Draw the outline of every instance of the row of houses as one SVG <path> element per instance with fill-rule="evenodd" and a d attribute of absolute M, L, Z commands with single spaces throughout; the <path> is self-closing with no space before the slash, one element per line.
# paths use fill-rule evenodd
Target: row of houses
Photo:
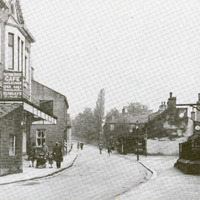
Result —
<path fill-rule="evenodd" d="M 59 142 L 62 146 L 64 152 L 67 153 L 67 145 L 71 146 L 70 144 L 71 140 L 70 117 L 68 113 L 69 104 L 65 96 L 40 83 L 34 79 L 34 69 L 31 65 L 31 46 L 35 41 L 35 39 L 25 25 L 21 7 L 19 0 L 10 0 L 6 1 L 0 0 L 0 175 L 22 172 L 23 155 L 27 154 L 32 143 L 35 143 L 37 148 L 41 148 L 44 142 L 45 142 L 51 152 L 56 142 Z"/>
<path fill-rule="evenodd" d="M 142 114 L 134 116 L 126 112 L 125 108 L 122 109 L 122 113 L 118 116 L 113 116 L 108 120 L 106 120 L 104 127 L 104 133 L 106 140 L 110 142 L 115 144 L 117 143 L 120 148 L 119 151 L 122 153 L 132 153 L 136 151 L 137 141 L 137 137 L 139 137 L 144 146 L 142 147 L 146 153 L 147 152 L 154 154 L 178 154 L 179 149 L 179 145 L 178 145 L 180 141 L 185 141 L 193 134 L 194 130 L 194 124 L 199 121 L 200 123 L 200 112 L 198 108 L 200 101 L 200 96 L 199 94 L 197 103 L 193 103 L 177 104 L 176 96 L 175 98 L 171 92 L 170 93 L 167 103 L 161 102 L 158 111 L 150 114 Z M 138 126 L 138 132 L 136 132 L 136 126 Z"/>

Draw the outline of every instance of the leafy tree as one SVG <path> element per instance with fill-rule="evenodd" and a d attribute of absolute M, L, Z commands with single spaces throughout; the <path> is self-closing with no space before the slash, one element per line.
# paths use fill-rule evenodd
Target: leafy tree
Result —
<path fill-rule="evenodd" d="M 112 117 L 116 118 L 115 119 L 119 117 L 120 115 L 120 113 L 118 109 L 114 108 L 110 110 L 106 115 L 106 122 L 112 120 Z"/>
<path fill-rule="evenodd" d="M 84 108 L 86 109 L 82 112 L 84 113 L 79 113 L 73 121 L 73 133 L 75 136 L 79 136 L 85 138 L 89 140 L 92 139 L 97 139 L 99 135 L 99 134 L 102 130 L 102 125 L 104 117 L 104 109 L 105 97 L 105 93 L 104 89 L 101 89 L 98 95 L 97 101 L 96 102 L 96 106 L 94 110 L 90 108 Z"/>
<path fill-rule="evenodd" d="M 96 124 L 94 114 L 91 108 L 85 108 L 85 110 L 77 116 L 76 117 L 73 121 L 73 134 L 77 136 L 83 137 L 88 139 L 92 139 L 95 138 L 96 132 Z"/>
<path fill-rule="evenodd" d="M 148 106 L 142 104 L 138 102 L 134 102 L 136 103 L 131 103 L 127 106 L 125 107 L 127 110 L 128 114 L 132 115 L 133 116 L 144 115 L 148 114 L 147 115 L 152 113 L 152 110 L 149 110 Z"/>

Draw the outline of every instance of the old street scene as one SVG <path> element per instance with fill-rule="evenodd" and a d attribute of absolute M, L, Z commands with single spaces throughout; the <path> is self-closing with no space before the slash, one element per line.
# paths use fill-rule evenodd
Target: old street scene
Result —
<path fill-rule="evenodd" d="M 200 56 L 200 2 L 196 0 L 187 1 L 183 0 L 172 1 L 162 0 L 106 0 L 85 0 L 81 1 L 63 0 L 56 1 L 42 0 L 0 0 L 0 199 L 13 200 L 41 200 L 45 199 L 78 200 L 147 200 L 179 200 L 200 200 Z"/>

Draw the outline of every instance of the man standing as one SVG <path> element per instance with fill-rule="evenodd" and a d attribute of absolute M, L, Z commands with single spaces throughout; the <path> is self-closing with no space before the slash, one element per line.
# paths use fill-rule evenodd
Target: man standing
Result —
<path fill-rule="evenodd" d="M 43 144 L 42 150 L 44 155 L 45 165 L 46 165 L 47 158 L 48 154 L 48 148 L 45 142 Z"/>
<path fill-rule="evenodd" d="M 100 143 L 99 146 L 100 154 L 102 154 L 103 145 Z"/>
<path fill-rule="evenodd" d="M 53 153 L 54 159 L 56 162 L 57 168 L 60 168 L 61 167 L 61 163 L 63 160 L 61 147 L 57 144 L 59 143 L 57 141 L 56 144 L 53 150 Z"/>

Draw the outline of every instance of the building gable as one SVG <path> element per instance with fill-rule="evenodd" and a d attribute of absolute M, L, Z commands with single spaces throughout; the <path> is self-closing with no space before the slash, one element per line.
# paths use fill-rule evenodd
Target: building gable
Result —
<path fill-rule="evenodd" d="M 11 15 L 10 15 L 8 19 L 7 24 L 9 24 L 13 26 L 18 26 L 19 25 L 15 18 Z"/>
<path fill-rule="evenodd" d="M 22 24 L 24 24 L 24 20 L 21 7 L 19 0 L 10 0 L 7 2 L 8 8 L 9 6 L 10 15 L 15 19 L 17 23 Z"/>

